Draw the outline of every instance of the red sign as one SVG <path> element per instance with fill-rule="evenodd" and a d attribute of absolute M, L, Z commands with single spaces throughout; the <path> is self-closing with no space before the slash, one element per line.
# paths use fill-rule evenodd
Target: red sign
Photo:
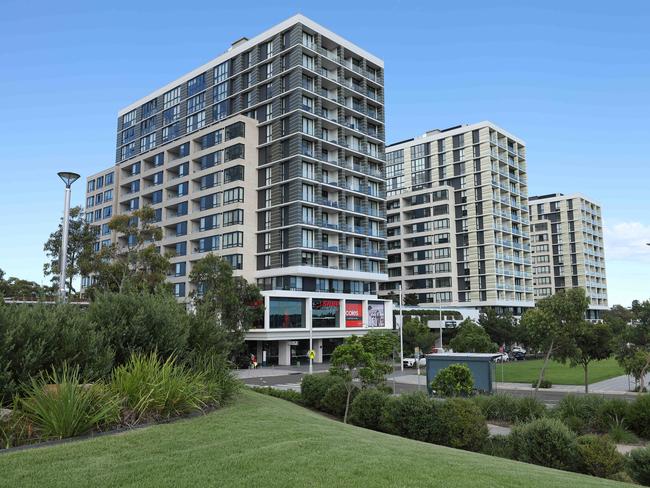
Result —
<path fill-rule="evenodd" d="M 346 327 L 363 327 L 363 303 L 360 301 L 347 301 L 345 309 L 346 321 Z"/>

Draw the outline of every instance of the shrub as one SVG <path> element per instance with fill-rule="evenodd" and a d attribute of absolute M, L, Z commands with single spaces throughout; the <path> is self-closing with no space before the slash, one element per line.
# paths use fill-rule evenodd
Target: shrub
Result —
<path fill-rule="evenodd" d="M 619 425 L 613 425 L 607 433 L 607 435 L 614 443 L 621 444 L 636 444 L 639 442 L 639 438 L 633 433 L 629 431 L 625 428 Z"/>
<path fill-rule="evenodd" d="M 549 389 L 552 388 L 552 382 L 549 380 L 543 379 L 539 384 L 539 388 L 545 389 Z M 534 388 L 537 388 L 538 384 L 537 380 L 533 382 L 531 386 Z"/>
<path fill-rule="evenodd" d="M 78 366 L 80 375 L 89 380 L 93 380 L 109 375 L 113 361 L 112 349 L 106 346 L 105 339 L 88 319 L 85 310 L 73 305 L 48 305 L 38 304 L 34 306 L 4 305 L 0 306 L 0 404 L 8 402 L 20 389 L 20 385 L 28 383 L 42 372 L 55 368 L 60 372 L 64 363 L 73 366 Z"/>
<path fill-rule="evenodd" d="M 303 376 L 301 383 L 301 394 L 305 405 L 317 409 L 321 409 L 321 403 L 328 389 L 335 383 L 343 381 L 338 377 L 337 377 L 327 373 L 325 374 L 315 374 Z"/>
<path fill-rule="evenodd" d="M 474 381 L 471 371 L 468 366 L 461 364 L 453 364 L 440 370 L 431 383 L 431 387 L 437 395 L 445 397 L 467 396 L 471 394 L 473 389 Z"/>
<path fill-rule="evenodd" d="M 374 430 L 380 430 L 382 426 L 383 411 L 387 402 L 388 396 L 385 392 L 374 388 L 368 388 L 360 391 L 353 400 L 350 407 L 350 422 L 355 425 Z"/>
<path fill-rule="evenodd" d="M 617 451 L 614 443 L 606 437 L 592 434 L 578 437 L 576 444 L 576 466 L 577 471 L 587 474 L 599 477 L 607 478 L 622 470 L 625 464 L 625 458 Z"/>
<path fill-rule="evenodd" d="M 335 416 L 340 418 L 344 417 L 346 407 L 348 391 L 345 383 L 343 380 L 339 380 L 332 383 L 327 390 L 321 401 L 321 405 L 320 406 L 322 410 Z M 353 387 L 351 392 L 350 401 L 352 402 L 359 388 Z"/>
<path fill-rule="evenodd" d="M 405 394 L 395 397 L 388 397 L 384 411 L 382 430 L 396 435 L 426 442 L 433 442 L 435 426 L 437 422 L 437 403 L 428 398 L 427 394 L 420 392 Z"/>
<path fill-rule="evenodd" d="M 454 398 L 439 402 L 436 410 L 436 421 L 434 425 L 434 435 L 433 442 L 455 448 L 473 451 L 480 451 L 488 438 L 489 434 L 485 418 L 478 407 L 468 399 Z"/>
<path fill-rule="evenodd" d="M 490 436 L 485 442 L 480 452 L 487 455 L 509 459 L 513 458 L 512 444 L 509 436 L 505 435 L 499 435 L 495 436 Z"/>
<path fill-rule="evenodd" d="M 480 395 L 472 398 L 472 401 L 480 408 L 482 413 L 487 419 L 492 420 L 512 423 L 529 421 L 546 415 L 547 411 L 545 405 L 533 397 L 516 397 L 507 394 L 500 393 L 492 395 Z"/>
<path fill-rule="evenodd" d="M 144 419 L 175 416 L 202 409 L 210 399 L 209 389 L 206 385 L 205 374 L 193 372 L 188 368 L 176 363 L 175 358 L 171 357 L 162 362 L 154 352 L 146 355 L 134 353 L 126 364 L 118 367 L 113 371 L 110 387 L 122 400 L 127 410 L 123 420 L 128 423 L 136 423 Z"/>
<path fill-rule="evenodd" d="M 208 396 L 211 403 L 221 406 L 229 402 L 241 389 L 242 383 L 235 375 L 232 368 L 232 364 L 222 356 L 211 353 L 201 353 L 192 356 L 187 364 L 196 373 L 203 374 Z"/>
<path fill-rule="evenodd" d="M 593 395 L 566 395 L 559 403 L 554 412 L 557 417 L 561 420 L 572 430 L 577 434 L 592 432 L 596 430 L 596 426 L 597 412 L 601 407 L 605 400 L 601 397 Z"/>
<path fill-rule="evenodd" d="M 118 403 L 115 398 L 102 384 L 88 385 L 81 384 L 79 380 L 79 369 L 65 366 L 60 374 L 53 370 L 34 379 L 24 389 L 24 395 L 20 400 L 20 410 L 44 438 L 66 438 L 81 435 L 101 426 L 115 422 L 119 417 Z"/>
<path fill-rule="evenodd" d="M 283 390 L 275 388 L 269 386 L 265 387 L 254 387 L 249 387 L 254 391 L 263 394 L 295 403 L 300 405 L 304 404 L 300 392 L 292 390 Z"/>
<path fill-rule="evenodd" d="M 635 449 L 631 451 L 628 467 L 628 471 L 631 477 L 637 482 L 646 486 L 650 486 L 650 446 L 642 449 Z"/>
<path fill-rule="evenodd" d="M 0 449 L 6 449 L 27 443 L 29 442 L 32 431 L 30 422 L 18 408 L 19 404 L 18 396 L 15 401 L 14 408 L 10 413 L 0 417 Z"/>
<path fill-rule="evenodd" d="M 638 435 L 643 438 L 650 439 L 650 395 L 641 395 L 636 398 L 636 400 L 629 405 L 629 420 L 632 430 Z"/>
<path fill-rule="evenodd" d="M 178 303 L 171 293 L 161 292 L 156 294 L 132 292 L 134 293 L 106 293 L 98 294 L 87 310 L 89 320 L 96 325 L 97 330 L 107 339 L 108 345 L 114 352 L 115 365 L 121 365 L 129 361 L 133 353 L 149 354 L 155 351 L 164 359 L 175 353 L 180 354 L 185 350 L 188 333 L 188 315 L 183 305 Z"/>
<path fill-rule="evenodd" d="M 620 399 L 605 399 L 597 408 L 595 417 L 593 421 L 593 426 L 596 431 L 601 433 L 605 433 L 615 428 L 624 429 L 629 425 L 628 419 L 629 413 L 629 404 L 627 401 Z"/>
<path fill-rule="evenodd" d="M 521 461 L 559 469 L 568 469 L 574 465 L 575 434 L 558 419 L 540 418 L 526 424 L 521 424 L 514 427 L 510 435 L 515 459 Z"/>

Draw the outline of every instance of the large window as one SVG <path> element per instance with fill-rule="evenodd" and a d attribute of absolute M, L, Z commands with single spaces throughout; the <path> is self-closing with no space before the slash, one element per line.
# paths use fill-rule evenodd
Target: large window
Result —
<path fill-rule="evenodd" d="M 215 67 L 214 72 L 214 80 L 216 84 L 225 80 L 229 77 L 229 62 L 227 61 Z"/>
<path fill-rule="evenodd" d="M 306 328 L 305 315 L 305 300 L 298 298 L 291 298 L 271 297 L 269 301 L 269 308 L 270 328 Z"/>
<path fill-rule="evenodd" d="M 187 114 L 191 114 L 200 110 L 202 110 L 205 106 L 205 93 L 201 93 L 187 100 Z"/>
<path fill-rule="evenodd" d="M 205 87 L 205 74 L 201 74 L 187 82 L 187 86 L 188 96 L 191 96 L 202 91 Z"/>
<path fill-rule="evenodd" d="M 179 103 L 181 95 L 181 87 L 177 87 L 163 95 L 163 109 L 167 109 Z"/>
<path fill-rule="evenodd" d="M 312 299 L 312 328 L 334 328 L 340 326 L 340 300 L 324 299 Z"/>

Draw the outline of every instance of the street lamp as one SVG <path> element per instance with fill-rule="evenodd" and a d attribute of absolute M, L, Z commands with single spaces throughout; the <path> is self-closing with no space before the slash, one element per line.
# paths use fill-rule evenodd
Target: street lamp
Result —
<path fill-rule="evenodd" d="M 400 366 L 402 373 L 404 370 L 404 362 L 403 341 L 403 314 L 402 310 L 403 298 L 403 294 L 402 281 L 399 284 L 399 301 L 400 323 Z"/>
<path fill-rule="evenodd" d="M 62 302 L 66 302 L 66 292 L 65 287 L 67 260 L 67 254 L 69 223 L 70 202 L 71 194 L 71 186 L 76 180 L 80 178 L 79 174 L 72 172 L 59 172 L 58 175 L 65 184 L 64 213 L 61 250 L 60 259 L 59 296 Z"/>

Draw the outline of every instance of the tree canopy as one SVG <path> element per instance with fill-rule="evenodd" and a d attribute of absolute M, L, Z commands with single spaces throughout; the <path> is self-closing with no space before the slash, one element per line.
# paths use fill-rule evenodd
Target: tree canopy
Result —
<path fill-rule="evenodd" d="M 491 340 L 490 337 L 484 329 L 469 318 L 466 319 L 458 326 L 456 335 L 449 343 L 450 347 L 456 352 L 481 353 L 495 353 L 498 349 L 498 345 Z"/>

